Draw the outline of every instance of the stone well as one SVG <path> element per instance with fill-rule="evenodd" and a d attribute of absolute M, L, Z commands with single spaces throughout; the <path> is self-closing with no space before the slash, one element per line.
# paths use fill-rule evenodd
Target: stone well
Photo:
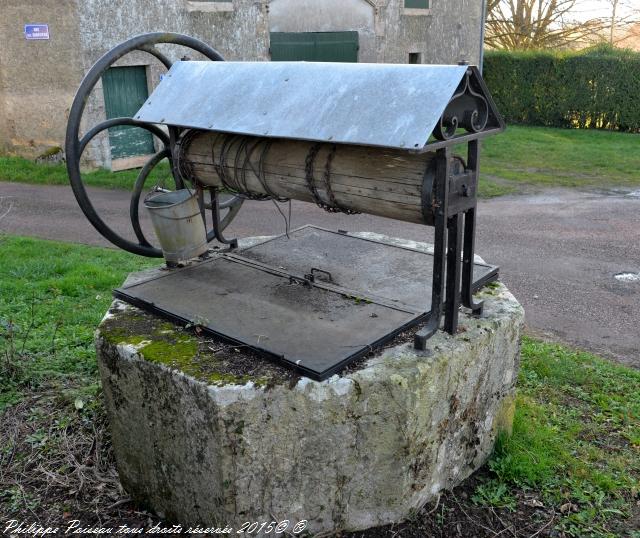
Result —
<path fill-rule="evenodd" d="M 459 334 L 451 336 L 439 331 L 429 342 L 427 352 L 415 352 L 410 337 L 365 359 L 323 382 L 309 380 L 232 346 L 184 330 L 116 300 L 96 333 L 96 347 L 120 479 L 131 496 L 170 520 L 184 524 L 228 525 L 236 530 L 246 521 L 308 520 L 308 530 L 315 532 L 339 529 L 357 530 L 401 520 L 445 489 L 454 487 L 482 465 L 491 452 L 498 431 L 511 429 L 523 309 L 502 284 L 492 284 L 478 295 L 486 302 L 482 319 L 461 314 Z"/>

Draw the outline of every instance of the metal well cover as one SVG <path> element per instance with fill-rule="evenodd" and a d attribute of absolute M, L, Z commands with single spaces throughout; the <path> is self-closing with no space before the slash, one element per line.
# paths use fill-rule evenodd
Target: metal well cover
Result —
<path fill-rule="evenodd" d="M 323 380 L 406 329 L 420 322 L 429 310 L 433 260 L 431 254 L 371 239 L 364 239 L 311 226 L 306 226 L 289 233 L 237 252 L 220 254 L 209 260 L 126 285 L 114 291 L 114 295 L 135 305 L 178 322 L 200 325 L 203 331 L 251 348 L 314 379 Z M 498 267 L 475 263 L 474 268 L 474 290 L 497 277 Z M 315 270 L 317 277 L 312 283 L 302 276 Z"/>
<path fill-rule="evenodd" d="M 219 62 L 177 61 L 134 117 L 145 122 L 249 135 L 410 149 L 423 148 L 468 68 L 467 66 L 293 62 Z"/>

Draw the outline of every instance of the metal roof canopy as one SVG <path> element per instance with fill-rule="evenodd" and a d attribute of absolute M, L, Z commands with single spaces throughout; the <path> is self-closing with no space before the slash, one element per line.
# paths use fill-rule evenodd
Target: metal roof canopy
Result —
<path fill-rule="evenodd" d="M 470 66 L 292 62 L 221 62 L 177 61 L 134 117 L 143 122 L 248 135 L 419 150 L 425 145 Z"/>
<path fill-rule="evenodd" d="M 237 253 L 227 253 L 197 264 L 114 290 L 114 296 L 178 322 L 199 324 L 204 331 L 235 343 L 248 346 L 314 379 L 322 380 L 424 319 L 430 307 L 431 255 L 413 249 L 328 231 L 310 225 L 290 232 L 290 238 L 280 236 Z M 475 263 L 474 268 L 474 290 L 497 277 L 497 267 Z"/>

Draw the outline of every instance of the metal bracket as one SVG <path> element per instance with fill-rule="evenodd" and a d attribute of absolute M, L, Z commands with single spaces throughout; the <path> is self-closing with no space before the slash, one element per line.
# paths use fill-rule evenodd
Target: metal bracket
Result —
<path fill-rule="evenodd" d="M 315 282 L 315 277 L 314 273 L 320 273 L 325 275 L 328 277 L 327 281 L 329 282 L 333 282 L 333 278 L 331 273 L 328 271 L 323 270 L 316 268 L 311 268 L 310 273 L 305 274 L 304 277 L 307 280 L 311 282 Z"/>
<path fill-rule="evenodd" d="M 221 213 L 218 192 L 216 188 L 209 188 L 210 194 L 213 232 L 216 240 L 221 243 L 229 245 L 232 250 L 238 247 L 238 241 L 236 238 L 232 239 L 226 239 L 223 234 L 222 229 L 220 214 Z"/>
<path fill-rule="evenodd" d="M 439 149 L 436 154 L 435 170 L 432 175 L 432 192 L 428 197 L 423 192 L 423 202 L 430 202 L 432 206 L 423 208 L 423 213 L 433 219 L 435 230 L 434 253 L 431 310 L 425 326 L 415 335 L 414 342 L 416 349 L 422 350 L 426 349 L 426 342 L 439 328 L 444 303 L 444 329 L 450 334 L 457 333 L 459 309 L 461 303 L 471 309 L 473 315 L 482 314 L 483 302 L 474 303 L 472 290 L 475 241 L 475 220 L 477 200 L 476 194 L 478 177 L 479 147 L 478 140 L 468 142 L 468 162 L 466 166 L 452 158 L 449 148 Z"/>

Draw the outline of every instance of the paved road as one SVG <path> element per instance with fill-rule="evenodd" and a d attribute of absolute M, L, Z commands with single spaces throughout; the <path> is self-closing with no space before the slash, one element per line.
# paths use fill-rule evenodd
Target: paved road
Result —
<path fill-rule="evenodd" d="M 488 262 L 500 265 L 502 279 L 525 307 L 529 329 L 608 356 L 620 362 L 640 368 L 640 281 L 615 279 L 615 275 L 621 273 L 640 273 L 640 193 L 596 193 L 555 190 L 535 195 L 510 196 L 480 202 L 477 250 Z M 0 221 L 0 231 L 96 245 L 108 245 L 86 221 L 68 188 L 0 183 L 0 217 L 10 207 L 10 211 Z M 292 228 L 309 223 L 333 229 L 365 230 L 418 240 L 432 241 L 432 229 L 364 215 L 348 216 L 330 215 L 310 204 L 293 203 Z M 271 202 L 249 202 L 227 232 L 240 236 L 283 233 L 284 221 Z M 128 229 L 128 198 L 122 191 L 90 190 L 95 206 L 116 229 L 125 233 Z"/>

